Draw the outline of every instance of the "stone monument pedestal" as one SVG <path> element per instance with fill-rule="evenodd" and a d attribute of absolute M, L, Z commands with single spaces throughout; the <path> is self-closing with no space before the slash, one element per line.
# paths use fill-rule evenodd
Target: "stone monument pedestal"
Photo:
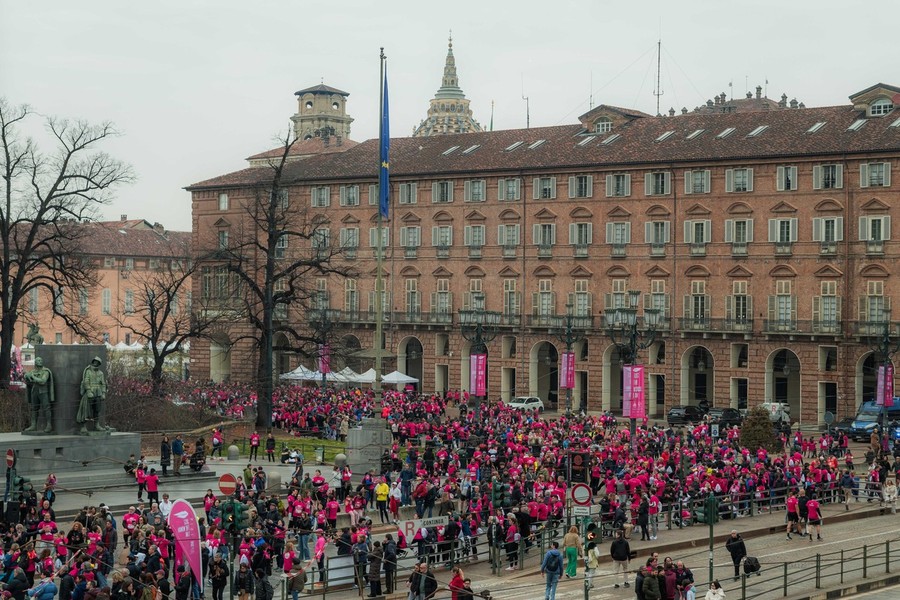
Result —
<path fill-rule="evenodd" d="M 141 434 L 113 432 L 86 436 L 78 435 L 45 435 L 33 436 L 16 433 L 0 433 L 0 448 L 5 453 L 8 448 L 17 452 L 17 473 L 40 483 L 48 473 L 71 470 L 119 468 L 128 460 L 130 454 L 140 456 Z M 39 485 L 35 485 L 35 489 L 39 489 Z"/>
<path fill-rule="evenodd" d="M 387 428 L 387 422 L 379 417 L 363 419 L 361 427 L 349 429 L 347 440 L 347 455 L 346 462 L 354 473 L 361 474 L 373 469 L 376 474 L 380 474 L 382 453 L 391 446 L 392 440 L 391 432 Z"/>

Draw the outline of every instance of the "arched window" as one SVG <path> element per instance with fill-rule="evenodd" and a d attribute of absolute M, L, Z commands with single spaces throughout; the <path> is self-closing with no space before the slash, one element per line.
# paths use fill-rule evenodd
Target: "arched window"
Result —
<path fill-rule="evenodd" d="M 879 116 L 886 115 L 892 112 L 894 108 L 894 106 L 891 100 L 887 98 L 880 98 L 872 103 L 869 108 L 869 112 L 870 116 Z"/>
<path fill-rule="evenodd" d="M 609 118 L 605 117 L 600 117 L 595 123 L 595 133 L 605 133 L 611 131 L 612 127 L 612 122 Z"/>

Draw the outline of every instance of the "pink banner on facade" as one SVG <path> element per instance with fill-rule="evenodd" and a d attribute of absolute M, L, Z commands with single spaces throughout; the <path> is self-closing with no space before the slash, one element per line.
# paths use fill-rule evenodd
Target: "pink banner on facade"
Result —
<path fill-rule="evenodd" d="M 893 407 L 894 382 L 894 368 L 893 364 L 887 364 L 885 367 L 884 390 L 884 405 L 887 407 Z"/>
<path fill-rule="evenodd" d="M 561 368 L 559 374 L 559 389 L 573 389 L 575 386 L 575 353 L 567 352 L 561 355 Z"/>
<path fill-rule="evenodd" d="M 880 365 L 877 369 L 876 398 L 875 399 L 876 405 L 881 406 L 884 404 L 885 392 L 885 369 L 884 365 Z"/>
<path fill-rule="evenodd" d="M 320 344 L 319 349 L 319 354 L 318 369 L 320 373 L 326 374 L 331 372 L 330 363 L 330 345 L 326 344 Z"/>
<path fill-rule="evenodd" d="M 187 563 L 197 582 L 202 593 L 204 585 L 201 563 L 201 542 L 198 522 L 196 514 L 192 506 L 186 500 L 180 499 L 174 502 L 168 517 L 168 524 L 173 533 L 176 549 Z"/>
<path fill-rule="evenodd" d="M 644 365 L 623 365 L 623 416 L 628 418 L 643 419 L 646 415 L 644 376 Z"/>
<path fill-rule="evenodd" d="M 472 354 L 470 357 L 470 393 L 479 396 L 486 396 L 486 368 L 487 354 Z"/>

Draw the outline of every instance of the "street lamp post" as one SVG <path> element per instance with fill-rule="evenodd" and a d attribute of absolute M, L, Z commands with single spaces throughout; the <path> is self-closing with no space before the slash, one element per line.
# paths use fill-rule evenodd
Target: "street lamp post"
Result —
<path fill-rule="evenodd" d="M 872 346 L 873 350 L 880 359 L 876 397 L 876 402 L 880 398 L 881 404 L 879 420 L 880 432 L 883 444 L 884 438 L 889 435 L 887 419 L 887 408 L 893 405 L 893 378 L 894 374 L 892 356 L 900 350 L 900 338 L 895 342 L 891 340 L 892 334 L 891 330 L 890 311 L 885 309 L 884 327 L 881 335 Z"/>
<path fill-rule="evenodd" d="M 612 312 L 612 318 L 606 320 L 606 330 L 608 336 L 616 347 L 624 365 L 633 365 L 639 352 L 651 346 L 656 338 L 656 328 L 659 323 L 660 309 L 644 308 L 642 322 L 638 318 L 638 304 L 641 293 L 636 290 L 630 290 L 628 294 L 628 306 L 616 308 Z M 635 447 L 636 429 L 636 417 L 632 415 L 630 419 L 630 438 L 632 447 Z"/>
<path fill-rule="evenodd" d="M 586 329 L 590 327 L 590 317 L 584 316 L 575 316 L 573 313 L 573 303 L 567 303 L 565 316 L 557 318 L 556 336 L 566 345 L 566 356 L 563 358 L 564 362 L 568 360 L 567 356 L 573 352 L 573 345 L 585 339 L 586 335 Z M 569 416 L 572 410 L 572 387 L 566 381 L 566 394 L 565 403 L 566 415 Z M 574 369 L 574 360 L 567 364 L 567 368 Z"/>
<path fill-rule="evenodd" d="M 496 327 L 500 323 L 501 313 L 494 311 L 484 311 L 484 293 L 475 293 L 472 298 L 473 309 L 459 311 L 460 323 L 460 331 L 463 337 L 471 343 L 470 355 L 487 355 L 487 344 L 496 337 Z M 480 419 L 482 396 L 473 394 L 476 419 Z M 483 369 L 487 369 L 486 357 Z M 470 383 L 473 379 L 470 372 Z M 477 390 L 469 390 L 473 392 Z"/>
<path fill-rule="evenodd" d="M 331 332 L 335 327 L 337 321 L 332 318 L 330 309 L 323 308 L 312 311 L 310 315 L 312 317 L 311 321 L 315 334 L 316 341 L 318 345 L 317 351 L 319 362 L 318 366 L 322 376 L 321 384 L 323 391 L 327 386 L 327 373 L 330 369 L 326 369 L 324 366 L 325 353 L 328 352 L 328 362 L 330 366 L 330 348 L 328 348 L 328 342 Z"/>

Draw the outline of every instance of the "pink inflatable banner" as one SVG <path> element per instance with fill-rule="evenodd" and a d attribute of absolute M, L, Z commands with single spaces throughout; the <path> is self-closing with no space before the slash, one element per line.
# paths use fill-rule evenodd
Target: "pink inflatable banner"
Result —
<path fill-rule="evenodd" d="M 185 560 L 199 585 L 202 594 L 203 588 L 203 579 L 201 560 L 201 542 L 197 516 L 192 506 L 186 500 L 180 499 L 174 502 L 168 517 L 168 524 L 173 533 L 177 552 Z"/>

